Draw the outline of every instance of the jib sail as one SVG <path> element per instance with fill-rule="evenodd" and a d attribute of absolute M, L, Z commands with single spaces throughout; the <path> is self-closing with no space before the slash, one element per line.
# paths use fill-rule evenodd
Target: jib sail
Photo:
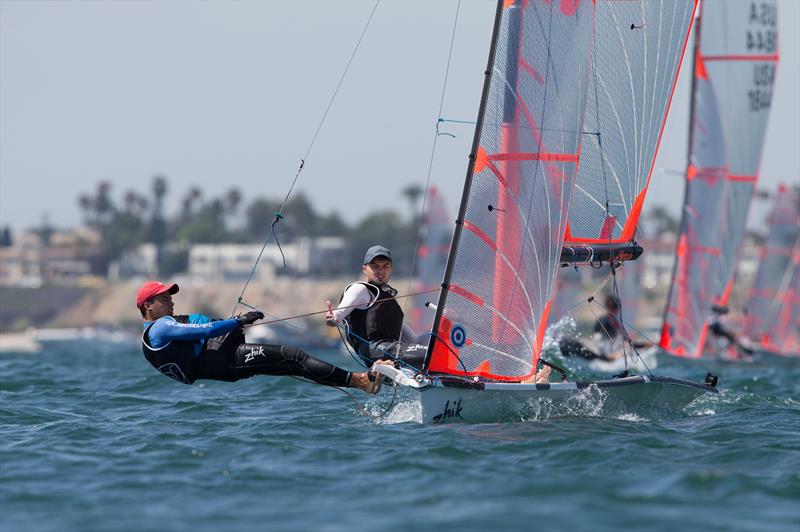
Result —
<path fill-rule="evenodd" d="M 582 150 L 575 190 L 571 205 L 565 244 L 625 244 L 634 240 L 638 219 L 641 211 L 696 6 L 696 0 L 647 0 L 643 1 L 597 1 L 592 72 L 590 76 Z"/>

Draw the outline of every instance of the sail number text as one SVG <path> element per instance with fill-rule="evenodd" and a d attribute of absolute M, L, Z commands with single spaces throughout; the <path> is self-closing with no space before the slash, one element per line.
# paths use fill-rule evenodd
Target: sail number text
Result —
<path fill-rule="evenodd" d="M 772 89 L 775 77 L 775 63 L 758 63 L 753 65 L 753 88 L 748 91 L 749 106 L 750 110 L 755 112 L 770 108 L 771 103 Z"/>
<path fill-rule="evenodd" d="M 746 49 L 750 52 L 755 52 L 770 53 L 775 52 L 777 45 L 776 23 L 777 19 L 776 8 L 774 4 L 765 2 L 751 2 L 750 7 L 748 21 L 748 28 L 746 31 Z"/>

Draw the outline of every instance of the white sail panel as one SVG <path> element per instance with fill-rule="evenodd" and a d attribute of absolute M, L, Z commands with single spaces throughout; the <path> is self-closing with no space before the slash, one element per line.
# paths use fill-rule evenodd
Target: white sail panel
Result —
<path fill-rule="evenodd" d="M 594 36 L 594 57 L 590 79 L 580 165 L 569 217 L 569 232 L 566 237 L 566 243 L 620 243 L 632 241 L 654 163 L 657 150 L 695 10 L 697 0 L 639 0 L 635 1 L 602 1 L 597 3 L 597 18 Z"/>
<path fill-rule="evenodd" d="M 719 276 L 723 283 L 723 288 L 714 294 L 719 304 L 726 305 L 734 280 L 735 267 L 746 223 L 748 209 L 757 179 L 772 97 L 772 92 L 778 58 L 777 21 L 777 7 L 774 1 L 744 2 L 704 2 L 702 9 L 703 25 L 700 56 L 710 82 L 714 85 L 721 114 L 726 150 L 726 169 L 729 189 L 723 220 L 722 251 Z"/>
<path fill-rule="evenodd" d="M 520 380 L 534 374 L 547 321 L 577 165 L 586 101 L 586 91 L 590 62 L 594 1 L 521 1 L 503 3 L 491 65 L 491 76 L 484 100 L 476 138 L 474 165 L 470 168 L 450 257 L 427 364 L 428 371 L 450 374 L 479 376 L 494 380 Z"/>

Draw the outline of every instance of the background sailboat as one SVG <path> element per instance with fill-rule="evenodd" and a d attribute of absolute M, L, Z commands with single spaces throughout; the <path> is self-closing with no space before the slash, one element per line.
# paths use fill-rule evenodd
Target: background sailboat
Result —
<path fill-rule="evenodd" d="M 800 276 L 800 189 L 782 186 L 775 192 L 774 207 L 769 218 L 769 232 L 760 251 L 760 261 L 756 276 L 748 294 L 744 332 L 758 349 L 779 355 L 800 356 L 800 288 L 797 281 Z"/>
<path fill-rule="evenodd" d="M 689 148 L 683 214 L 676 252 L 676 261 L 659 345 L 670 354 L 695 358 L 719 349 L 707 344 L 712 306 L 726 307 L 734 281 L 734 269 L 744 231 L 748 207 L 756 182 L 768 117 L 778 54 L 776 25 L 777 9 L 775 2 L 703 2 L 696 27 L 693 87 Z M 728 346 L 729 356 L 736 353 Z"/>
<path fill-rule="evenodd" d="M 405 311 L 411 328 L 420 337 L 431 331 L 435 314 L 433 309 L 426 307 L 427 301 L 436 304 L 438 297 L 437 292 L 444 274 L 452 233 L 452 221 L 442 194 L 437 187 L 429 187 L 425 206 L 420 223 L 420 243 L 418 247 L 415 272 L 415 281 L 411 292 L 420 294 L 410 298 L 410 307 Z M 424 335 L 423 342 L 427 342 L 428 337 Z"/>

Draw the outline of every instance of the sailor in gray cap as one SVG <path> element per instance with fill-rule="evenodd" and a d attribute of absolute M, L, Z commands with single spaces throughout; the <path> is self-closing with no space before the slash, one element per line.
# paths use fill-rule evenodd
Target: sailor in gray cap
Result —
<path fill-rule="evenodd" d="M 390 250 L 382 245 L 373 245 L 365 252 L 362 268 L 364 280 L 353 283 L 346 287 L 335 310 L 328 301 L 329 311 L 325 317 L 327 326 L 346 326 L 348 342 L 367 364 L 371 365 L 378 360 L 398 359 L 417 368 L 422 367 L 427 346 L 417 343 L 417 337 L 411 329 L 403 324 L 403 312 L 396 299 L 397 291 L 388 284 L 392 273 L 392 256 Z"/>

